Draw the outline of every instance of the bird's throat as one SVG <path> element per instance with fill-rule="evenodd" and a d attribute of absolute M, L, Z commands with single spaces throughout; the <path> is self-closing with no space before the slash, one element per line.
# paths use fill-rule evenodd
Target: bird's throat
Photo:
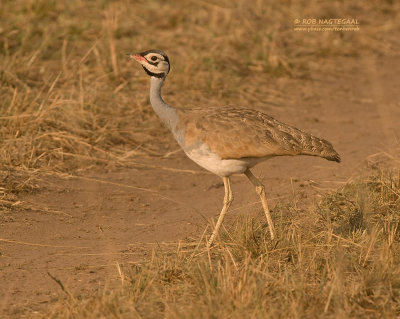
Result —
<path fill-rule="evenodd" d="M 177 114 L 175 109 L 163 101 L 161 94 L 161 88 L 166 77 L 160 78 L 151 76 L 150 80 L 150 102 L 154 110 L 159 117 L 166 126 L 171 130 L 175 127 L 177 119 Z"/>

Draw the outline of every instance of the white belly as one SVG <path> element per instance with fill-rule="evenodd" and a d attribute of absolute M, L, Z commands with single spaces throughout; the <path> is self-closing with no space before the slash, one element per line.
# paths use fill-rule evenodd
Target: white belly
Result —
<path fill-rule="evenodd" d="M 211 172 L 222 177 L 225 176 L 229 176 L 233 174 L 240 174 L 245 172 L 249 168 L 253 166 L 264 159 L 260 158 L 254 158 L 232 159 L 223 159 L 214 152 L 209 149 L 210 148 L 203 143 L 200 147 L 185 151 L 186 154 L 189 158 L 202 167 Z"/>

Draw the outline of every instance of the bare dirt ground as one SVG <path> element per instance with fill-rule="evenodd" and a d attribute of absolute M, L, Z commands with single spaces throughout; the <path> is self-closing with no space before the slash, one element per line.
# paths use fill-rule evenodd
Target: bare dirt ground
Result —
<path fill-rule="evenodd" d="M 204 171 L 184 156 L 171 136 L 169 142 L 167 156 L 149 156 L 135 159 L 139 162 L 155 168 L 119 169 L 108 172 L 100 170 L 86 172 L 78 178 L 43 177 L 40 192 L 24 195 L 22 200 L 46 209 L 9 211 L 1 215 L 0 278 L 0 316 L 31 317 L 36 313 L 45 311 L 54 302 L 65 295 L 52 277 L 59 279 L 68 291 L 74 294 L 88 295 L 105 286 L 120 285 L 117 264 L 134 263 L 150 256 L 151 249 L 161 249 L 169 243 L 190 238 L 200 239 L 211 218 L 218 216 L 223 196 L 220 178 Z M 400 107 L 398 88 L 400 81 L 400 57 L 360 57 L 327 58 L 324 73 L 314 73 L 309 80 L 279 79 L 287 100 L 281 105 L 265 104 L 264 112 L 331 141 L 343 159 L 339 164 L 311 157 L 275 158 L 257 166 L 254 171 L 265 183 L 272 212 L 274 207 L 295 199 L 300 207 L 318 201 L 319 195 L 338 187 L 367 168 L 387 159 L 398 150 L 400 133 Z M 244 177 L 233 177 L 234 202 L 224 224 L 228 226 L 235 216 L 256 213 L 263 214 L 255 191 Z M 160 134 L 168 134 L 165 128 L 160 126 Z M 279 230 L 279 216 L 273 216 Z M 172 75 L 167 81 L 174 81 Z"/>

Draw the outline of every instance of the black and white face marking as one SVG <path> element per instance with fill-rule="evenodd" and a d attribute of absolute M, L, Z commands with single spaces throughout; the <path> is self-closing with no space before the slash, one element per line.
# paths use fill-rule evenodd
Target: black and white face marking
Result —
<path fill-rule="evenodd" d="M 166 54 L 159 50 L 150 50 L 134 55 L 129 56 L 134 59 L 141 64 L 144 69 L 148 75 L 156 77 L 161 78 L 165 77 L 168 73 L 170 69 L 169 60 Z"/>

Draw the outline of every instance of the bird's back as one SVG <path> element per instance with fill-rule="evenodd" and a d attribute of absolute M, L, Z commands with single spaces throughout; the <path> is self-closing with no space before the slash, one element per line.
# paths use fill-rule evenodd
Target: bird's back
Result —
<path fill-rule="evenodd" d="M 340 162 L 340 157 L 330 142 L 307 133 L 287 124 L 280 122 L 265 114 L 255 110 L 232 107 L 213 108 L 177 109 L 179 120 L 178 130 L 184 130 L 184 146 L 187 150 L 200 144 L 205 144 L 223 159 L 258 158 L 287 155 L 309 155 L 322 157 L 332 161 Z"/>

